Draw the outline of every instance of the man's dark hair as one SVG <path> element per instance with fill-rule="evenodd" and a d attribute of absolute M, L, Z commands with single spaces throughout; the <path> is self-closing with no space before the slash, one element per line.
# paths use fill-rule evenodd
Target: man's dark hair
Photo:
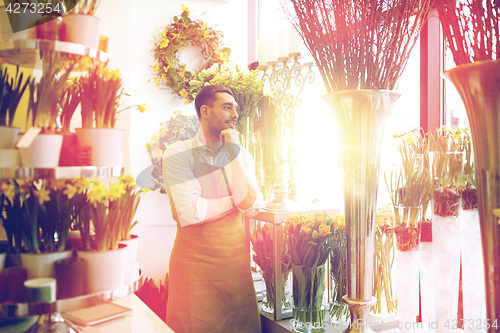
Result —
<path fill-rule="evenodd" d="M 215 95 L 220 92 L 227 93 L 233 96 L 232 91 L 228 88 L 224 86 L 220 85 L 210 85 L 202 88 L 198 93 L 195 99 L 195 106 L 197 114 L 199 119 L 201 119 L 201 108 L 204 104 L 212 108 L 215 101 L 216 97 Z"/>

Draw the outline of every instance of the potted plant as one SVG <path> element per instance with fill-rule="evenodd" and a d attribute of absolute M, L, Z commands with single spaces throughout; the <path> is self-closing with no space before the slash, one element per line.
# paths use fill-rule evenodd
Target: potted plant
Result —
<path fill-rule="evenodd" d="M 20 152 L 22 165 L 27 167 L 50 168 L 57 167 L 59 163 L 60 151 L 62 143 L 62 135 L 57 133 L 57 120 L 60 110 L 58 104 L 63 93 L 66 82 L 75 64 L 74 62 L 68 66 L 63 65 L 59 58 L 58 54 L 54 52 L 47 52 L 43 55 L 48 58 L 46 67 L 43 75 L 39 82 L 31 81 L 29 86 L 30 88 L 30 95 L 28 115 L 32 126 L 40 129 L 40 133 L 36 137 L 29 146 L 20 148 Z"/>
<path fill-rule="evenodd" d="M 86 197 L 80 197 L 79 213 L 84 215 L 78 218 L 84 223 L 82 229 L 86 235 L 82 234 L 84 244 L 77 254 L 87 261 L 87 274 L 86 291 L 90 293 L 106 290 L 113 289 L 124 284 L 126 275 L 128 253 L 126 244 L 120 244 L 122 236 L 123 221 L 136 207 L 136 200 L 130 201 L 130 193 L 125 192 L 133 185 L 129 182 L 130 177 L 122 178 L 117 182 L 113 183 L 108 186 L 101 184 L 99 180 L 94 179 L 86 192 Z M 132 192 L 134 196 L 143 190 Z M 89 234 L 93 228 L 94 234 Z"/>
<path fill-rule="evenodd" d="M 64 3 L 68 11 L 62 18 L 64 25 L 64 41 L 81 44 L 90 48 L 98 49 L 101 25 L 101 21 L 98 17 L 94 16 L 95 11 L 100 3 L 100 0 L 63 0 Z"/>
<path fill-rule="evenodd" d="M 20 264 L 27 270 L 28 278 L 45 277 L 55 277 L 54 261 L 71 256 L 71 250 L 66 247 L 66 238 L 70 223 L 74 202 L 68 194 L 66 181 L 56 181 L 40 180 L 23 182 L 19 181 L 11 181 L 2 183 L 2 199 L 5 209 L 4 225 L 8 238 L 9 250 L 15 253 L 20 253 Z"/>
<path fill-rule="evenodd" d="M 19 73 L 19 67 L 17 67 L 15 78 L 9 75 L 7 66 L 5 66 L 1 72 L 0 70 L 0 149 L 13 149 L 18 138 L 19 128 L 12 126 L 18 105 L 30 81 L 30 76 L 23 83 L 23 73 Z"/>
<path fill-rule="evenodd" d="M 79 78 L 77 82 L 79 86 L 81 106 L 82 128 L 75 129 L 78 139 L 80 145 L 92 147 L 91 165 L 98 166 L 121 166 L 121 156 L 120 156 L 123 134 L 123 130 L 114 128 L 117 117 L 121 97 L 124 93 L 122 88 L 123 84 L 120 74 L 118 70 L 111 71 L 107 64 L 96 64 L 90 69 L 87 75 Z"/>

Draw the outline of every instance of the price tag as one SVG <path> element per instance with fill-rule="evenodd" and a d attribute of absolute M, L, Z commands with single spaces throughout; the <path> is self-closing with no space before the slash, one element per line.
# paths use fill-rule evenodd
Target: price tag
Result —
<path fill-rule="evenodd" d="M 17 143 L 16 146 L 18 148 L 29 148 L 32 143 L 36 138 L 40 132 L 42 128 L 32 127 L 31 129 L 30 127 Z"/>

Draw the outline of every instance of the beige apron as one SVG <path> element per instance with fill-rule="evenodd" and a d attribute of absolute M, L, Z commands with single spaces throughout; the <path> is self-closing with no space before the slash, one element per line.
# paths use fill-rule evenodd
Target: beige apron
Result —
<path fill-rule="evenodd" d="M 173 201 L 170 197 L 172 215 L 177 224 L 177 234 L 170 258 L 169 267 L 169 289 L 166 324 L 177 333 L 199 333 L 204 332 L 225 333 L 256 333 L 261 332 L 257 300 L 250 270 L 249 251 L 246 247 L 241 213 L 236 208 L 229 214 L 215 222 L 193 226 L 181 227 Z M 214 169 L 211 165 L 200 162 L 198 149 L 193 149 L 194 163 L 194 174 L 202 185 L 202 197 L 209 199 L 220 198 L 222 194 L 221 180 L 222 174 L 221 169 L 211 173 L 205 168 Z M 210 173 L 209 177 L 200 177 Z"/>

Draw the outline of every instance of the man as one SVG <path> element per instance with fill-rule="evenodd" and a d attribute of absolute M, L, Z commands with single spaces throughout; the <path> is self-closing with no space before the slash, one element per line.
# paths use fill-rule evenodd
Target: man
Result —
<path fill-rule="evenodd" d="M 247 151 L 239 146 L 239 133 L 234 129 L 238 116 L 237 105 L 230 90 L 222 86 L 206 86 L 197 95 L 195 105 L 200 122 L 198 134 L 192 139 L 176 143 L 167 148 L 163 156 L 164 176 L 170 199 L 172 215 L 177 224 L 177 233 L 169 264 L 169 295 L 167 305 L 167 324 L 177 333 L 218 332 L 256 333 L 261 332 L 257 301 L 250 269 L 249 254 L 246 248 L 241 214 L 253 215 L 264 206 L 262 195 L 257 185 L 253 158 Z"/>

